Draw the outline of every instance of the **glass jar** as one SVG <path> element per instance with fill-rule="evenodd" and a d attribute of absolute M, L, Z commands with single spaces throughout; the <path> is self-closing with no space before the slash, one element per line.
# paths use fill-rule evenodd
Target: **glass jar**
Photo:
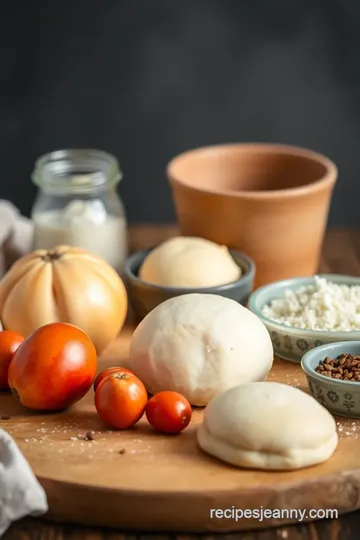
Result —
<path fill-rule="evenodd" d="M 38 188 L 38 194 L 33 206 L 31 215 L 34 225 L 33 249 L 51 249 L 61 244 L 83 248 L 101 257 L 121 273 L 127 254 L 127 221 L 123 204 L 117 192 L 117 186 L 122 177 L 122 173 L 115 157 L 103 151 L 87 149 L 59 150 L 42 156 L 36 162 L 32 177 L 33 182 Z"/>

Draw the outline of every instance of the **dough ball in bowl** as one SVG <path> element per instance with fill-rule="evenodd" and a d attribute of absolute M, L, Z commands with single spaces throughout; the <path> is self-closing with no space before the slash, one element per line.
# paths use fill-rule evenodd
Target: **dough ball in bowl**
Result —
<path fill-rule="evenodd" d="M 136 329 L 131 340 L 129 366 L 141 379 L 151 394 L 164 390 L 176 391 L 183 394 L 193 406 L 204 406 L 218 394 L 236 385 L 265 379 L 273 364 L 273 346 L 268 332 L 262 322 L 250 311 L 233 300 L 216 295 L 193 293 L 172 298 L 159 305 L 146 316 Z"/>
<path fill-rule="evenodd" d="M 324 462 L 334 453 L 338 443 L 335 421 L 331 414 L 310 395 L 294 387 L 281 383 L 262 381 L 234 387 L 213 399 L 205 409 L 203 422 L 197 432 L 198 443 L 203 450 L 213 456 L 238 467 L 275 470 L 298 469 Z"/>
<path fill-rule="evenodd" d="M 180 236 L 171 239 L 163 243 L 149 253 L 142 265 L 139 272 L 139 277 L 146 282 L 162 286 L 172 287 L 199 288 L 212 287 L 222 285 L 236 281 L 241 277 L 241 270 L 230 254 L 226 246 L 221 246 L 206 239 Z"/>

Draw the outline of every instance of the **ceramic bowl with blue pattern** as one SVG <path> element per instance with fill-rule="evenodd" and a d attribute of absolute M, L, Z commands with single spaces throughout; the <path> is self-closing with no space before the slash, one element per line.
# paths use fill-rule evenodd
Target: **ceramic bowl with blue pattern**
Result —
<path fill-rule="evenodd" d="M 325 357 L 336 358 L 340 355 L 348 353 L 354 355 L 360 355 L 360 341 L 344 341 L 320 346 L 311 350 L 304 355 L 301 362 L 301 366 L 306 376 L 310 392 L 316 400 L 329 410 L 332 414 L 344 417 L 360 418 L 360 382 L 356 382 L 334 379 L 320 374 L 314 370 Z"/>
<path fill-rule="evenodd" d="M 296 290 L 303 286 L 311 285 L 314 281 L 314 277 L 298 278 L 278 281 L 264 286 L 258 289 L 251 294 L 248 305 L 249 309 L 260 318 L 267 328 L 270 334 L 276 356 L 293 362 L 300 363 L 302 358 L 305 353 L 314 348 L 329 343 L 345 341 L 360 341 L 360 331 L 319 331 L 309 330 L 287 326 L 276 322 L 269 319 L 262 314 L 263 307 L 272 301 L 283 296 L 286 290 L 291 289 Z M 360 278 L 350 276 L 335 274 L 319 274 L 319 277 L 325 278 L 329 282 L 351 286 L 355 285 L 360 286 Z"/>

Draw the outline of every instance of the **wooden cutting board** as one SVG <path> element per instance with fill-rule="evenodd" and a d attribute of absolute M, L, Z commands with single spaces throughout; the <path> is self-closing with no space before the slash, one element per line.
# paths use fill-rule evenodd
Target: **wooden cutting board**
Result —
<path fill-rule="evenodd" d="M 335 455 L 325 464 L 295 472 L 263 472 L 237 469 L 208 456 L 199 449 L 196 442 L 196 429 L 202 418 L 202 410 L 195 410 L 191 426 L 179 436 L 168 436 L 155 433 L 144 419 L 133 429 L 126 431 L 112 431 L 102 424 L 95 413 L 92 390 L 81 402 L 65 413 L 42 415 L 26 412 L 10 394 L 0 394 L 0 417 L 10 415 L 9 419 L 0 419 L 0 427 L 12 434 L 47 492 L 50 509 L 48 517 L 55 520 L 92 525 L 111 526 L 126 529 L 165 531 L 223 532 L 244 529 L 260 528 L 293 522 L 292 518 L 274 519 L 240 519 L 211 517 L 211 509 L 305 509 L 338 509 L 340 514 L 360 507 L 360 421 L 338 419 L 340 443 Z M 100 369 L 114 365 L 126 365 L 131 328 L 126 328 L 100 359 Z M 306 390 L 306 382 L 299 365 L 276 360 L 268 380 L 279 380 Z M 95 430 L 95 441 L 87 441 L 83 438 L 88 430 Z"/>

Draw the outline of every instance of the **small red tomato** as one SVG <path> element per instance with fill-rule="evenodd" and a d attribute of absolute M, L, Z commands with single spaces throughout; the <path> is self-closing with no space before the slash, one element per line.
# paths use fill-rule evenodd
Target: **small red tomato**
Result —
<path fill-rule="evenodd" d="M 8 379 L 8 372 L 11 361 L 14 355 L 20 344 L 24 341 L 24 337 L 17 333 L 9 330 L 0 331 L 0 390 L 9 390 Z"/>
<path fill-rule="evenodd" d="M 134 373 L 118 372 L 109 375 L 100 383 L 95 392 L 95 406 L 98 414 L 103 421 L 110 426 L 117 429 L 126 429 L 131 427 L 140 420 L 144 412 L 148 398 L 146 388 L 140 379 Z"/>
<path fill-rule="evenodd" d="M 192 414 L 191 406 L 187 399 L 179 393 L 171 391 L 163 391 L 154 395 L 148 402 L 146 408 L 146 417 L 153 428 L 159 431 L 170 434 L 175 434 L 180 432 L 188 426 L 191 420 Z"/>
<path fill-rule="evenodd" d="M 27 337 L 16 351 L 10 364 L 8 378 L 10 388 L 24 406 L 30 409 L 56 411 L 65 409 L 81 399 L 93 385 L 97 369 L 97 354 L 94 344 L 86 333 L 76 326 L 66 323 L 51 323 L 40 327 Z"/>
<path fill-rule="evenodd" d="M 133 373 L 133 372 L 126 368 L 120 367 L 109 367 L 98 374 L 94 382 L 93 388 L 94 386 L 94 391 L 95 391 L 101 382 L 109 375 L 113 373 L 120 372 Z"/>

